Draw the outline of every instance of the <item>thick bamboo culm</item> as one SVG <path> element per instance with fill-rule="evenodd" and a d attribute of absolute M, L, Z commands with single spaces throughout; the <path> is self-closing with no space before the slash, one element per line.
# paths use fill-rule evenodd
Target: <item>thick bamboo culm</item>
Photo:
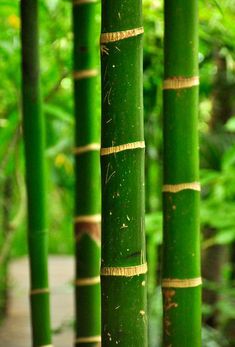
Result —
<path fill-rule="evenodd" d="M 101 60 L 102 68 L 102 143 L 101 154 L 102 188 L 102 244 L 101 269 L 102 313 L 102 347 L 120 346 L 125 347 L 136 346 L 147 347 L 146 274 L 147 270 L 145 250 L 144 211 L 144 142 L 143 119 L 142 76 L 142 1 L 130 0 L 102 0 Z"/>
<path fill-rule="evenodd" d="M 200 187 L 199 182 L 198 127 L 198 86 L 199 82 L 198 73 L 198 0 L 189 1 L 181 0 L 165 0 L 165 61 L 164 104 L 164 176 L 163 197 L 164 221 L 163 270 L 163 277 L 162 281 L 164 317 L 163 332 L 163 345 L 178 347 L 201 347 L 201 292 L 200 259 L 199 210 Z"/>
<path fill-rule="evenodd" d="M 39 72 L 39 55 L 38 32 L 38 1 L 34 0 L 21 0 L 21 28 L 22 56 L 22 101 L 23 131 L 25 150 L 26 176 L 28 211 L 28 243 L 30 259 L 30 269 L 31 291 L 30 293 L 31 303 L 32 344 L 34 347 L 51 346 L 50 312 L 49 301 L 47 254 L 48 243 L 47 238 L 45 202 L 45 190 L 44 177 L 45 173 L 44 166 L 44 123 L 41 110 L 40 79 Z"/>
<path fill-rule="evenodd" d="M 73 72 L 74 84 L 75 120 L 76 125 L 75 134 L 75 146 L 74 150 L 75 160 L 75 180 L 76 184 L 75 193 L 75 217 L 74 224 L 76 248 L 76 270 L 75 289 L 76 307 L 75 340 L 74 345 L 81 347 L 85 346 L 96 347 L 100 345 L 101 338 L 100 333 L 101 316 L 100 309 L 100 226 L 101 219 L 100 212 L 100 158 L 99 117 L 97 93 L 98 77 L 98 42 L 95 41 L 94 34 L 96 31 L 96 25 L 95 16 L 97 12 L 97 4 L 93 1 L 87 1 L 82 0 L 73 2 L 73 11 L 74 49 L 74 74 Z"/>

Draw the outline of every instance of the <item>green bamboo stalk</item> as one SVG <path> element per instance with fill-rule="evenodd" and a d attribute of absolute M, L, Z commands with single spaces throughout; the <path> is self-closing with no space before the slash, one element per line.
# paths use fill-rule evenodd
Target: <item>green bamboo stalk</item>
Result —
<path fill-rule="evenodd" d="M 164 179 L 163 196 L 164 218 L 163 274 L 162 284 L 163 288 L 164 322 L 163 334 L 164 338 L 164 346 L 185 347 L 201 347 L 201 287 L 200 264 L 199 205 L 200 192 L 199 179 L 198 139 L 198 127 L 197 122 L 198 112 L 198 17 L 197 0 L 186 1 L 182 0 L 165 0 L 165 70 L 164 93 Z"/>
<path fill-rule="evenodd" d="M 76 125 L 75 134 L 75 153 L 76 157 L 75 164 L 76 187 L 75 192 L 75 226 L 76 248 L 76 287 L 75 291 L 76 301 L 76 329 L 75 345 L 80 347 L 87 346 L 95 347 L 99 345 L 101 340 L 100 333 L 101 318 L 100 307 L 100 222 L 101 218 L 100 213 L 100 175 L 99 171 L 100 161 L 99 150 L 100 152 L 98 97 L 97 93 L 98 77 L 98 42 L 95 41 L 96 23 L 95 18 L 97 11 L 97 3 L 90 0 L 74 1 L 73 12 L 74 44 L 74 86 L 75 120 Z"/>
<path fill-rule="evenodd" d="M 51 344 L 50 317 L 48 279 L 47 256 L 47 239 L 45 201 L 45 181 L 44 158 L 44 124 L 41 109 L 40 79 L 39 72 L 38 16 L 38 1 L 34 0 L 21 0 L 21 16 L 22 68 L 22 86 L 23 130 L 25 149 L 26 178 L 28 205 L 28 242 L 30 261 L 31 301 L 31 317 L 33 346 L 38 347 Z"/>
<path fill-rule="evenodd" d="M 102 346 L 120 346 L 124 347 L 137 346 L 147 347 L 146 273 L 147 269 L 145 250 L 144 215 L 144 145 L 143 116 L 142 81 L 142 5 L 141 0 L 102 0 L 102 9 L 101 59 L 102 67 L 102 145 L 101 154 L 102 188 L 102 239 L 101 274 L 102 302 Z"/>

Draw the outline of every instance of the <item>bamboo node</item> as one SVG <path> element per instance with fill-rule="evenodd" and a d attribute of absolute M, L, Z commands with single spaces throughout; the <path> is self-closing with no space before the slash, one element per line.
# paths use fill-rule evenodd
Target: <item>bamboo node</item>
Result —
<path fill-rule="evenodd" d="M 30 292 L 30 295 L 46 294 L 50 293 L 50 292 L 49 288 L 40 288 L 36 289 L 32 289 Z"/>
<path fill-rule="evenodd" d="M 115 153 L 121 152 L 127 150 L 131 150 L 141 148 L 145 148 L 145 142 L 143 141 L 138 141 L 136 142 L 125 144 L 120 145 L 111 147 L 101 148 L 101 156 L 109 155 Z"/>
<path fill-rule="evenodd" d="M 82 238 L 84 235 L 88 235 L 99 247 L 100 245 L 101 234 L 100 229 L 100 222 L 78 222 L 80 223 L 75 223 L 74 229 L 75 233 L 75 239 L 78 244 Z"/>
<path fill-rule="evenodd" d="M 145 263 L 140 265 L 127 267 L 105 267 L 101 268 L 101 275 L 104 276 L 114 276 L 131 277 L 136 276 L 147 273 L 147 263 Z"/>
<path fill-rule="evenodd" d="M 74 6 L 79 5 L 90 3 L 97 3 L 97 0 L 73 0 L 73 4 Z"/>
<path fill-rule="evenodd" d="M 88 144 L 83 146 L 76 147 L 73 149 L 73 153 L 76 155 L 78 155 L 91 151 L 99 151 L 100 149 L 100 144 L 96 143 L 90 143 L 92 144 Z"/>
<path fill-rule="evenodd" d="M 200 286 L 202 283 L 202 278 L 200 277 L 196 277 L 198 278 L 184 279 L 173 279 L 169 278 L 165 279 L 162 280 L 162 288 L 187 288 Z"/>
<path fill-rule="evenodd" d="M 75 285 L 78 286 L 86 286 L 98 284 L 100 283 L 100 276 L 95 276 L 97 277 L 84 278 L 80 278 L 75 280 Z"/>
<path fill-rule="evenodd" d="M 101 342 L 101 336 L 91 336 L 89 337 L 79 337 L 75 339 L 75 343 L 92 343 Z"/>
<path fill-rule="evenodd" d="M 173 184 L 169 184 L 163 185 L 163 187 L 162 191 L 164 192 L 168 192 L 175 193 L 185 190 L 190 190 L 201 191 L 200 183 L 198 182 L 193 182 L 189 183 Z"/>
<path fill-rule="evenodd" d="M 174 77 L 166 79 L 163 84 L 163 89 L 166 90 L 173 89 L 171 90 L 179 89 L 188 88 L 199 85 L 199 78 L 198 76 L 194 76 L 192 77 L 187 78 L 181 77 Z"/>
<path fill-rule="evenodd" d="M 101 221 L 101 215 L 99 214 L 95 215 L 83 215 L 75 217 L 74 220 L 75 223 L 100 223 Z"/>
<path fill-rule="evenodd" d="M 98 71 L 97 69 L 84 69 L 86 70 L 75 71 L 73 72 L 73 76 L 74 80 L 79 80 L 83 79 L 97 76 L 99 72 Z"/>
<path fill-rule="evenodd" d="M 102 44 L 106 43 L 119 41 L 125 39 L 132 37 L 134 37 L 140 35 L 144 33 L 144 28 L 142 27 L 138 27 L 140 28 L 136 28 L 128 30 L 117 32 L 101 33 L 100 42 Z"/>

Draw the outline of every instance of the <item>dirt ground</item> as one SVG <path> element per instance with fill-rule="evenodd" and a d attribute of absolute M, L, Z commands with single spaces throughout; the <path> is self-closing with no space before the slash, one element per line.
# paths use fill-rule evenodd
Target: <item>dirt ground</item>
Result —
<path fill-rule="evenodd" d="M 74 269 L 73 258 L 66 256 L 51 256 L 49 260 L 49 268 L 51 288 L 52 325 L 54 333 L 53 338 L 53 343 L 54 347 L 67 347 L 72 346 L 73 334 L 72 330 L 73 312 L 73 291 L 72 282 Z M 7 318 L 0 327 L 0 347 L 31 347 L 29 311 L 29 301 L 28 299 L 29 285 L 28 260 L 25 258 L 12 262 L 10 268 L 10 281 L 11 285 L 9 305 L 9 314 Z"/>

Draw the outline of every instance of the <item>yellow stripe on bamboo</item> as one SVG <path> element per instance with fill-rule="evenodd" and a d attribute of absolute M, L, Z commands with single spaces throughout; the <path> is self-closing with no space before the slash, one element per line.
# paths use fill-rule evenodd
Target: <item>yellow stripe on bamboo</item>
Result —
<path fill-rule="evenodd" d="M 140 265 L 127 267 L 105 267 L 101 268 L 101 275 L 104 276 L 116 276 L 129 277 L 136 276 L 147 273 L 147 263 L 145 263 Z"/>
<path fill-rule="evenodd" d="M 163 84 L 163 89 L 166 90 L 171 90 L 169 89 L 175 90 L 179 89 L 188 88 L 199 85 L 199 78 L 198 76 L 194 76 L 194 77 L 187 78 L 181 77 L 174 77 L 166 79 Z"/>
<path fill-rule="evenodd" d="M 167 192 L 176 193 L 185 190 L 192 190 L 199 191 L 201 190 L 200 183 L 198 182 L 193 182 L 189 183 L 173 184 L 168 184 L 164 185 L 162 190 L 163 192 Z"/>
<path fill-rule="evenodd" d="M 90 3 L 97 3 L 97 0 L 73 0 L 73 4 L 74 6 L 79 5 Z"/>
<path fill-rule="evenodd" d="M 51 343 L 50 345 L 46 345 L 40 346 L 38 347 L 53 347 L 53 345 Z"/>
<path fill-rule="evenodd" d="M 49 288 L 39 288 L 37 289 L 33 289 L 30 291 L 30 295 L 46 294 L 48 294 L 50 292 Z"/>
<path fill-rule="evenodd" d="M 97 277 L 84 278 L 80 278 L 75 281 L 75 285 L 78 286 L 88 286 L 98 284 L 100 283 L 100 276 L 95 276 Z"/>
<path fill-rule="evenodd" d="M 162 287 L 165 288 L 187 288 L 196 287 L 202 284 L 202 278 L 200 277 L 196 277 L 198 278 L 184 279 L 170 279 L 170 278 L 162 280 Z"/>
<path fill-rule="evenodd" d="M 98 143 L 93 143 L 89 144 L 82 146 L 77 147 L 73 149 L 73 153 L 76 155 L 78 155 L 92 151 L 100 151 L 100 144 Z"/>
<path fill-rule="evenodd" d="M 102 44 L 119 41 L 122 40 L 140 35 L 144 33 L 144 28 L 142 27 L 138 27 L 140 28 L 136 28 L 128 30 L 117 32 L 101 33 L 100 42 Z"/>
<path fill-rule="evenodd" d="M 74 220 L 75 223 L 100 223 L 101 221 L 101 215 L 99 214 L 95 215 L 83 215 L 75 217 Z"/>
<path fill-rule="evenodd" d="M 92 343 L 101 342 L 101 336 L 91 336 L 89 337 L 79 337 L 75 339 L 75 343 Z"/>
<path fill-rule="evenodd" d="M 98 71 L 97 69 L 88 69 L 86 70 L 75 71 L 74 70 L 73 75 L 74 80 L 79 80 L 83 79 L 97 76 L 99 72 Z"/>
<path fill-rule="evenodd" d="M 115 153 L 121 152 L 123 151 L 136 149 L 141 148 L 145 148 L 145 142 L 143 141 L 138 141 L 136 142 L 130 143 L 116 146 L 104 148 L 101 148 L 101 156 L 109 155 Z"/>

